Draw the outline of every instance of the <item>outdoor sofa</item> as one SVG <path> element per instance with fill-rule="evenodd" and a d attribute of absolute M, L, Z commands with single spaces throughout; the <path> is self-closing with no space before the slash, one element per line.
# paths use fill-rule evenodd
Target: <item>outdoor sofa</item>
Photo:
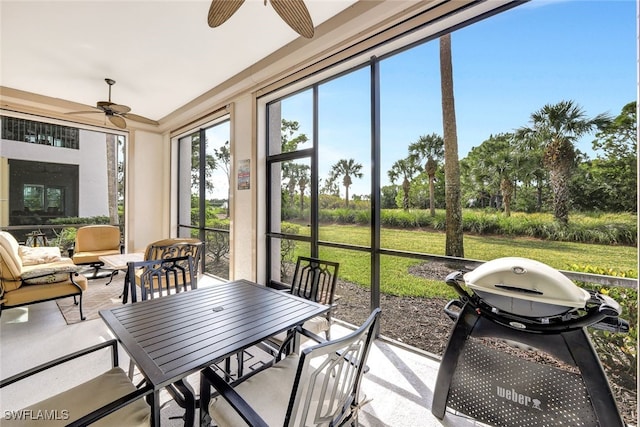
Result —
<path fill-rule="evenodd" d="M 81 320 L 85 319 L 82 313 L 82 294 L 87 288 L 87 278 L 77 273 L 79 267 L 74 264 L 70 258 L 62 258 L 58 247 L 39 247 L 33 248 L 19 245 L 18 241 L 8 232 L 0 231 L 0 316 L 3 309 L 22 306 L 35 303 L 67 297 L 72 297 L 79 306 Z"/>

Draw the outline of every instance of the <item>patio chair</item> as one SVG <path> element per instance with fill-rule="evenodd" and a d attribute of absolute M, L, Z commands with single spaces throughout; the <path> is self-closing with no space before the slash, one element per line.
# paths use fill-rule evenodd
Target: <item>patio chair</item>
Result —
<path fill-rule="evenodd" d="M 205 368 L 201 373 L 201 417 L 208 416 L 202 408 L 208 408 L 208 414 L 219 427 L 248 425 L 256 426 L 343 425 L 349 422 L 357 426 L 358 412 L 363 403 L 360 394 L 360 385 L 370 347 L 375 335 L 380 312 L 379 308 L 374 310 L 362 326 L 347 336 L 305 348 L 299 355 L 294 353 L 279 361 L 231 383 L 220 377 L 210 368 Z M 296 332 L 312 338 L 321 338 L 297 326 Z M 211 387 L 215 388 L 217 395 L 211 400 Z M 206 423 L 208 419 L 204 418 L 200 421 Z"/>
<path fill-rule="evenodd" d="M 117 340 L 110 340 L 56 359 L 0 381 L 0 389 L 26 379 L 34 381 L 33 375 L 107 348 L 111 348 L 111 369 L 83 383 L 44 400 L 17 411 L 5 409 L 1 425 L 6 426 L 18 425 L 77 426 L 85 426 L 92 423 L 96 426 L 148 426 L 150 422 L 151 408 L 143 398 L 150 395 L 153 391 L 152 387 L 135 388 L 124 371 L 118 365 L 118 357 Z M 39 415 L 46 414 L 47 418 L 35 418 Z M 30 413 L 33 418 L 29 419 Z"/>
<path fill-rule="evenodd" d="M 87 275 L 88 279 L 104 278 L 110 276 L 112 279 L 118 270 L 109 271 L 105 273 L 99 274 L 104 264 L 98 257 L 102 256 L 118 254 L 122 253 L 121 236 L 119 227 L 110 225 L 91 225 L 78 228 L 73 249 L 69 250 L 73 263 L 77 265 L 87 265 L 93 269 L 93 275 Z"/>
<path fill-rule="evenodd" d="M 339 267 L 339 263 L 303 256 L 298 256 L 291 284 L 287 284 L 280 281 L 272 280 L 266 286 L 276 289 L 316 302 L 333 306 Z M 323 333 L 327 340 L 331 340 L 330 331 L 332 320 L 331 309 L 323 315 L 312 318 L 303 324 L 304 329 L 317 335 Z M 285 331 L 258 345 L 259 348 L 275 356 L 287 337 L 287 332 Z M 243 353 L 236 354 L 237 362 L 237 376 L 240 377 L 244 374 Z M 225 370 L 230 373 L 230 361 L 227 359 Z"/>
<path fill-rule="evenodd" d="M 190 255 L 193 259 L 194 265 L 197 269 L 199 268 L 203 249 L 203 242 L 196 238 L 186 238 L 178 237 L 159 240 L 148 245 L 145 251 L 145 260 L 150 260 L 168 258 L 172 258 Z"/>
<path fill-rule="evenodd" d="M 144 260 L 148 261 L 165 259 L 191 256 L 194 270 L 193 273 L 196 280 L 199 273 L 199 269 L 203 248 L 203 242 L 195 238 L 168 238 L 151 243 L 145 248 Z M 141 278 L 140 277 L 142 270 L 136 269 L 135 275 L 127 274 L 128 280 L 134 280 L 134 283 L 142 289 Z M 123 301 L 127 302 L 130 287 L 125 281 L 123 292 Z"/>
<path fill-rule="evenodd" d="M 165 258 L 127 263 L 128 273 L 129 280 L 135 280 L 135 283 L 140 287 L 142 300 L 152 299 L 172 294 L 197 288 L 197 270 L 191 255 L 177 257 Z"/>
<path fill-rule="evenodd" d="M 127 277 L 131 280 L 135 280 L 141 290 L 141 300 L 160 298 L 176 293 L 188 291 L 197 288 L 197 270 L 191 255 L 177 257 L 126 263 L 128 267 Z M 184 421 L 184 426 L 192 426 L 195 419 L 196 400 L 193 391 L 186 381 L 181 380 L 166 387 L 167 392 L 178 405 L 185 410 Z M 129 369 L 129 378 L 133 380 L 134 365 L 131 359 Z"/>
<path fill-rule="evenodd" d="M 299 256 L 297 260 L 292 282 L 289 286 L 281 282 L 272 280 L 268 286 L 274 288 L 283 290 L 289 292 L 294 295 L 316 302 L 333 306 L 339 267 L 339 263 L 309 257 Z M 324 333 L 327 340 L 331 340 L 330 333 L 330 329 L 332 321 L 332 312 L 330 308 L 325 315 L 314 318 L 306 322 L 303 327 L 307 330 L 315 334 Z M 286 333 L 275 336 L 270 340 L 278 347 L 283 343 Z"/>

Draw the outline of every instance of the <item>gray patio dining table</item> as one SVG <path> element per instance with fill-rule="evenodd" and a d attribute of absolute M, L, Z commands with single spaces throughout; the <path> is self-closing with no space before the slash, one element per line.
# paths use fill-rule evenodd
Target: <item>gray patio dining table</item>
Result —
<path fill-rule="evenodd" d="M 154 388 L 152 403 L 152 426 L 160 426 L 159 392 L 165 387 L 181 381 L 189 375 L 235 354 L 268 338 L 327 311 L 329 306 L 319 304 L 245 280 L 237 280 L 133 304 L 100 311 L 100 315 L 135 363 L 144 377 Z"/>

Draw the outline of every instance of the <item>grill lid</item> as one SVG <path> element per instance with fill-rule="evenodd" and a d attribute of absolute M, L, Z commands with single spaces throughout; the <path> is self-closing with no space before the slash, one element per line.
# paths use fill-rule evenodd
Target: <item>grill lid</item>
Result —
<path fill-rule="evenodd" d="M 545 264 L 531 259 L 516 257 L 505 257 L 496 259 L 485 263 L 472 271 L 464 274 L 465 284 L 483 298 L 486 302 L 509 312 L 509 307 L 513 308 L 512 304 L 504 307 L 505 298 L 492 298 L 492 295 L 533 302 L 540 311 L 539 315 L 550 315 L 549 311 L 560 313 L 573 308 L 584 308 L 591 295 L 576 285 L 572 281 L 555 269 Z M 546 310 L 540 304 L 548 305 Z M 529 311 L 528 315 L 536 315 Z"/>

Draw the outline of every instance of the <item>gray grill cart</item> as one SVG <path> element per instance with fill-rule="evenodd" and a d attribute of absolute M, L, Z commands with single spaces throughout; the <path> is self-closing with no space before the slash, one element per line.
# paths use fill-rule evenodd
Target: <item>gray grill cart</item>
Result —
<path fill-rule="evenodd" d="M 490 425 L 507 427 L 582 426 L 616 427 L 624 425 L 601 364 L 586 331 L 586 326 L 617 332 L 628 332 L 628 322 L 618 318 L 620 306 L 608 296 L 582 289 L 557 270 L 534 260 L 511 257 L 489 261 L 469 273 L 453 272 L 445 280 L 461 297 L 449 302 L 444 310 L 455 322 L 438 373 L 431 412 L 442 420 L 447 407 Z M 519 348 L 554 362 L 525 359 L 513 348 Z"/>

